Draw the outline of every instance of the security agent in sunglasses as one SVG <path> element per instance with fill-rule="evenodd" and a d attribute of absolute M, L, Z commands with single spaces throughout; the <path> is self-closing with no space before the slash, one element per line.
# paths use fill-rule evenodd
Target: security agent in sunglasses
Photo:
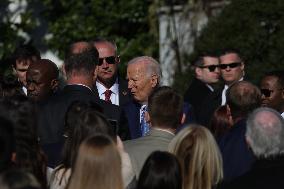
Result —
<path fill-rule="evenodd" d="M 209 126 L 210 121 L 214 111 L 220 106 L 226 104 L 226 93 L 228 88 L 233 84 L 239 81 L 243 81 L 245 72 L 244 70 L 245 66 L 244 62 L 241 57 L 240 53 L 237 50 L 233 49 L 226 49 L 220 53 L 219 60 L 219 66 L 221 77 L 221 78 L 224 83 L 223 87 L 219 90 L 214 91 L 203 103 L 201 106 L 201 111 L 199 115 L 197 118 L 201 124 L 206 125 L 204 126 Z"/>
<path fill-rule="evenodd" d="M 262 79 L 261 80 L 260 86 L 262 97 L 261 95 L 262 102 L 262 106 L 269 107 L 274 109 L 280 113 L 283 118 L 284 116 L 284 72 L 283 70 L 281 71 L 273 71 L 266 73 Z"/>
<path fill-rule="evenodd" d="M 97 78 L 94 86 L 97 91 L 100 98 L 101 99 L 116 105 L 121 106 L 129 102 L 131 98 L 131 94 L 128 89 L 127 85 L 127 81 L 119 76 L 118 71 L 118 66 L 120 62 L 120 58 L 117 54 L 117 47 L 115 43 L 111 41 L 104 39 L 96 39 L 93 43 L 99 53 L 99 62 L 97 66 Z"/>
<path fill-rule="evenodd" d="M 192 66 L 195 76 L 192 81 L 184 96 L 185 101 L 192 105 L 194 109 L 197 118 L 200 110 L 200 106 L 207 97 L 214 92 L 216 84 L 219 80 L 220 76 L 219 61 L 218 56 L 215 54 L 203 53 L 205 54 L 200 55 L 194 62 Z"/>

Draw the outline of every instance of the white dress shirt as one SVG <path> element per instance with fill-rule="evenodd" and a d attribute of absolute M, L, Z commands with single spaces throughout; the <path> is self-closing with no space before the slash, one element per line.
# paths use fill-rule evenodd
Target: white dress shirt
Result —
<path fill-rule="evenodd" d="M 228 85 L 225 85 L 222 92 L 222 101 L 221 105 L 225 105 L 226 103 L 226 92 L 229 87 Z M 238 81 L 242 81 L 243 80 L 243 76 L 242 78 Z"/>
<path fill-rule="evenodd" d="M 112 92 L 110 97 L 112 104 L 119 105 L 119 88 L 118 79 L 116 79 L 116 81 L 109 89 L 107 88 L 103 85 L 97 81 L 96 82 L 96 86 L 98 91 L 99 97 L 100 99 L 105 100 L 105 94 L 104 94 L 106 90 L 111 90 Z"/>

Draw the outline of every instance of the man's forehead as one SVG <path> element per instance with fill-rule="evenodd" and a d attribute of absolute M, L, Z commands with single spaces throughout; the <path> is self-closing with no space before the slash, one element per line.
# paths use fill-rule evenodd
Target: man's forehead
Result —
<path fill-rule="evenodd" d="M 239 56 L 237 53 L 230 53 L 220 56 L 220 59 L 221 63 L 229 63 L 238 61 L 242 61 L 241 60 Z"/>
<path fill-rule="evenodd" d="M 142 63 L 135 63 L 128 65 L 127 71 L 128 73 L 129 74 L 133 76 L 135 75 L 137 76 L 144 75 L 146 69 L 146 65 Z"/>
<path fill-rule="evenodd" d="M 216 57 L 207 56 L 203 57 L 203 59 L 204 65 L 216 64 L 217 63 L 218 64 L 219 63 L 219 59 Z"/>

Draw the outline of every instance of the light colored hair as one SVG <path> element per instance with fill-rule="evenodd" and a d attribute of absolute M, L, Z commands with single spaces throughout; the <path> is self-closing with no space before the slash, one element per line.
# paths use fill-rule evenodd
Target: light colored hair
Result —
<path fill-rule="evenodd" d="M 121 161 L 119 153 L 115 144 L 110 137 L 103 135 L 96 135 L 89 138 L 83 142 L 80 146 L 77 159 L 75 165 L 73 173 L 71 177 L 68 189 L 93 189 L 94 187 L 97 189 L 123 189 L 122 175 L 121 170 Z"/>
<path fill-rule="evenodd" d="M 177 156 L 181 164 L 183 175 L 183 189 L 210 189 L 221 181 L 223 177 L 223 171 L 222 158 L 219 149 L 213 136 L 208 129 L 200 125 L 193 124 L 188 126 L 179 132 L 171 142 L 169 146 L 169 151 Z"/>
<path fill-rule="evenodd" d="M 159 63 L 153 58 L 148 56 L 142 56 L 134 58 L 128 62 L 128 65 L 133 64 L 141 63 L 146 65 L 146 73 L 148 77 L 150 77 L 154 74 L 156 74 L 158 78 L 158 84 L 160 80 L 162 76 L 162 75 Z"/>
<path fill-rule="evenodd" d="M 246 134 L 247 140 L 254 153 L 258 158 L 262 157 L 266 158 L 276 156 L 284 153 L 284 121 L 280 114 L 276 111 L 270 108 L 263 107 L 257 109 L 248 117 Z"/>

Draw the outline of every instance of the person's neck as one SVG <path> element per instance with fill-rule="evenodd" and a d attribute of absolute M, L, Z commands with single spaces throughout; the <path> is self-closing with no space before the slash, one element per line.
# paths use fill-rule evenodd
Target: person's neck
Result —
<path fill-rule="evenodd" d="M 91 88 L 93 88 L 93 80 L 86 77 L 78 76 L 76 77 L 74 77 L 68 78 L 67 83 L 68 85 L 72 85 L 73 83 L 73 85 L 80 84 L 87 86 Z"/>
<path fill-rule="evenodd" d="M 98 78 L 97 77 L 97 82 L 98 82 L 104 86 L 105 88 L 109 89 L 115 84 L 117 77 L 114 77 L 108 80 L 102 80 Z"/>

